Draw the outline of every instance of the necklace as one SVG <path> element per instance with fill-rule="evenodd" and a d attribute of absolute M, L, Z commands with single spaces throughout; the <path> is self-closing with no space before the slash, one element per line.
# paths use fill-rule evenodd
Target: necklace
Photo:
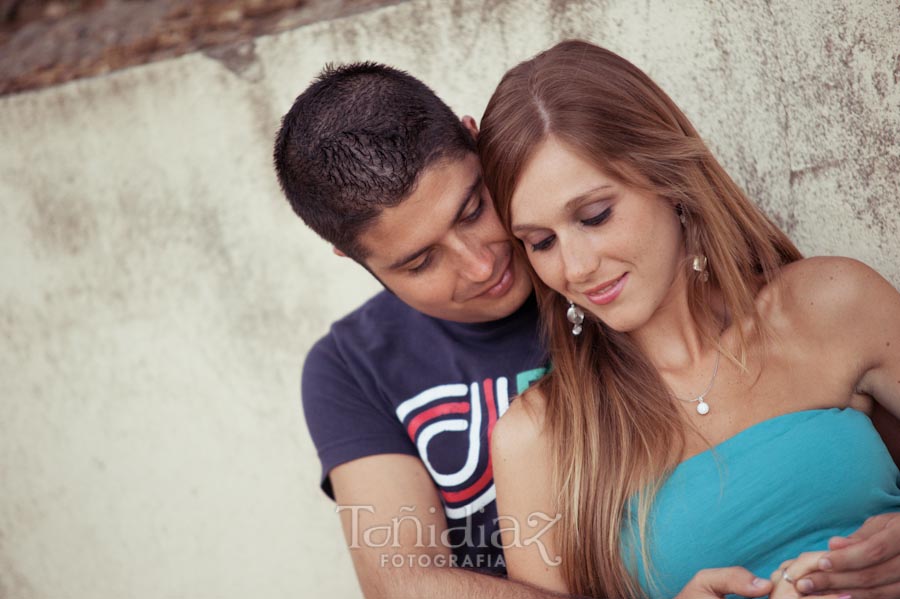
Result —
<path fill-rule="evenodd" d="M 721 351 L 717 350 L 713 374 L 707 387 L 700 395 L 690 399 L 684 399 L 673 395 L 677 400 L 685 402 L 698 402 L 696 408 L 697 412 L 701 415 L 705 415 L 709 413 L 710 407 L 705 401 L 705 396 L 708 394 L 712 387 L 716 377 L 719 365 L 719 361 L 721 356 Z"/>

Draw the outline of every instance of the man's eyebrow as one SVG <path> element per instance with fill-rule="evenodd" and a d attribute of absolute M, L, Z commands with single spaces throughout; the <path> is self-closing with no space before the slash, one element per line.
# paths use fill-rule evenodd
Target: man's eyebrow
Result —
<path fill-rule="evenodd" d="M 450 225 L 452 227 L 461 217 L 472 197 L 482 185 L 482 174 L 479 172 L 472 183 L 467 190 Z M 429 250 L 431 246 L 429 245 L 403 257 L 388 265 L 388 270 L 396 270 L 413 261 Z"/>
<path fill-rule="evenodd" d="M 612 187 L 612 185 L 606 184 L 591 189 L 579 194 L 567 201 L 562 210 L 568 211 L 572 210 L 577 205 L 597 192 Z M 543 228 L 543 227 L 526 223 L 523 223 L 512 226 L 512 233 L 519 233 L 527 230 L 531 230 Z"/>

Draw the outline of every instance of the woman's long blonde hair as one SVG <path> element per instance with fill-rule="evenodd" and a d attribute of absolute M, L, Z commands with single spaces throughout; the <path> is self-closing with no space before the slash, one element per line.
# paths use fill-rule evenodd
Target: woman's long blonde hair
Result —
<path fill-rule="evenodd" d="M 759 283 L 771 281 L 781 266 L 803 257 L 785 234 L 748 199 L 717 162 L 684 114 L 646 74 L 617 54 L 583 41 L 571 40 L 559 44 L 508 71 L 487 105 L 478 142 L 486 183 L 506 228 L 510 228 L 510 201 L 523 170 L 540 142 L 552 135 L 623 183 L 651 190 L 685 215 L 684 240 L 687 255 L 707 255 L 709 281 L 689 276 L 687 289 L 690 311 L 708 339 L 718 345 L 718 330 L 706 325 L 715 322 L 708 289 L 719 288 L 732 322 L 759 322 L 754 300 Z M 612 598 L 641 596 L 640 586 L 626 566 L 635 556 L 622 554 L 624 520 L 636 517 L 640 547 L 646 548 L 648 514 L 655 493 L 680 459 L 685 437 L 685 422 L 663 379 L 630 337 L 597 321 L 586 322 L 582 335 L 574 339 L 565 316 L 567 301 L 544 284 L 532 273 L 553 368 L 539 384 L 547 400 L 545 421 L 554 452 L 555 480 L 561 517 L 558 534 L 565 578 L 573 593 Z M 740 352 L 730 357 L 743 364 L 749 332 L 739 327 Z M 522 245 L 515 243 L 516 251 L 524 258 Z"/>

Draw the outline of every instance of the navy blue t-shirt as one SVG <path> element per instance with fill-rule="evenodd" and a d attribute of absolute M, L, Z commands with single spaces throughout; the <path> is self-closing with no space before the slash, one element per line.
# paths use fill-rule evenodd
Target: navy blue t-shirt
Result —
<path fill-rule="evenodd" d="M 506 572 L 501 550 L 491 543 L 498 526 L 491 463 L 488 453 L 490 431 L 511 400 L 546 372 L 546 356 L 539 339 L 537 309 L 533 296 L 515 313 L 503 319 L 487 323 L 465 324 L 436 319 L 419 313 L 387 292 L 381 292 L 355 311 L 332 325 L 330 332 L 311 348 L 303 368 L 302 395 L 305 418 L 322 464 L 322 489 L 333 499 L 328 473 L 337 465 L 369 455 L 397 453 L 419 456 L 435 482 L 444 506 L 455 565 L 498 573 Z"/>

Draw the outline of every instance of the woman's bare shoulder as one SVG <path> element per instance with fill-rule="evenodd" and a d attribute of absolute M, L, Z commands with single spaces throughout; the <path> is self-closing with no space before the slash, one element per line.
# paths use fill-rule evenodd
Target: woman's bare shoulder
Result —
<path fill-rule="evenodd" d="M 866 264 L 851 258 L 827 256 L 821 256 L 799 260 L 783 267 L 778 276 L 761 290 L 757 301 L 761 311 L 773 320 L 784 319 L 798 326 L 810 326 L 826 335 L 836 327 L 852 324 L 852 320 L 872 300 L 892 290 L 883 277 Z"/>
<path fill-rule="evenodd" d="M 539 388 L 532 387 L 512 402 L 510 406 L 498 421 L 494 427 L 491 440 L 491 452 L 496 457 L 520 456 L 540 446 L 544 430 L 546 397 Z"/>

